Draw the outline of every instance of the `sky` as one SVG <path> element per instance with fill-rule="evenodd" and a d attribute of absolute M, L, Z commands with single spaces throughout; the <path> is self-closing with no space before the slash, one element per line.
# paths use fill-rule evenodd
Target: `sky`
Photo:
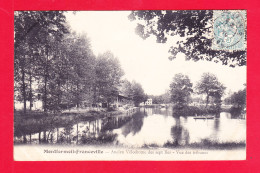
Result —
<path fill-rule="evenodd" d="M 75 14 L 71 12 L 66 13 L 67 20 L 72 30 L 78 33 L 85 33 L 90 40 L 95 55 L 103 53 L 109 50 L 118 58 L 125 73 L 124 78 L 130 81 L 134 80 L 142 85 L 145 93 L 153 95 L 159 95 L 164 93 L 168 89 L 174 75 L 178 73 L 182 73 L 189 76 L 194 85 L 200 80 L 201 75 L 205 72 L 209 72 L 214 74 L 218 77 L 219 81 L 227 87 L 226 91 L 237 91 L 244 88 L 244 83 L 246 83 L 246 66 L 232 68 L 228 66 L 221 65 L 221 63 L 217 63 L 206 61 L 185 61 L 185 58 L 183 54 L 178 54 L 174 60 L 171 61 L 167 58 L 171 55 L 168 52 L 170 46 L 175 44 L 177 39 L 173 38 L 168 41 L 167 44 L 157 43 L 155 37 L 151 37 L 145 40 L 138 36 L 135 32 L 136 23 L 129 21 L 127 16 L 130 14 L 130 11 L 82 11 Z"/>

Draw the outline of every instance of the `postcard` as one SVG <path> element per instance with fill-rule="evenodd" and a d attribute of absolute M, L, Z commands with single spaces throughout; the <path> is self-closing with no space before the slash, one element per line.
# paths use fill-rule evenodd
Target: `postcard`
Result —
<path fill-rule="evenodd" d="M 138 10 L 136 11 L 14 11 L 14 132 L 14 161 L 49 161 L 82 160 L 86 161 L 133 160 L 152 160 L 156 161 L 177 160 L 246 160 L 246 117 L 247 35 L 247 10 Z"/>

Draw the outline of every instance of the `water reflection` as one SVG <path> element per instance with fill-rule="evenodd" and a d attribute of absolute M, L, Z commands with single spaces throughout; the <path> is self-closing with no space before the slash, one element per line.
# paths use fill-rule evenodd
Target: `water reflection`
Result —
<path fill-rule="evenodd" d="M 180 117 L 176 117 L 178 118 L 175 118 L 175 122 L 176 122 L 174 126 L 173 125 L 171 129 L 171 133 L 173 140 L 174 140 L 172 144 L 177 146 L 178 145 L 184 145 L 189 143 L 190 139 L 189 133 L 188 133 L 187 129 L 186 129 L 183 127 L 181 122 L 183 121 L 183 122 L 187 122 L 187 118 Z M 182 121 L 181 120 L 182 118 Z"/>
<path fill-rule="evenodd" d="M 183 146 L 197 143 L 202 144 L 206 141 L 209 141 L 217 143 L 245 143 L 246 139 L 246 123 L 245 119 L 233 119 L 230 113 L 221 112 L 215 119 L 204 120 L 202 119 L 197 120 L 192 117 L 172 116 L 174 112 L 170 109 L 141 108 L 140 111 L 132 115 L 125 115 L 110 117 L 88 121 L 79 122 L 75 124 L 69 124 L 64 127 L 58 127 L 46 131 L 47 139 L 47 143 L 74 144 L 98 144 L 111 143 L 115 145 L 132 146 L 138 147 L 147 146 L 163 146 L 167 145 L 176 146 Z M 35 134 L 28 135 L 24 138 L 31 143 L 40 143 L 44 137 L 43 131 Z M 23 137 L 15 137 L 15 142 L 23 141 Z"/>

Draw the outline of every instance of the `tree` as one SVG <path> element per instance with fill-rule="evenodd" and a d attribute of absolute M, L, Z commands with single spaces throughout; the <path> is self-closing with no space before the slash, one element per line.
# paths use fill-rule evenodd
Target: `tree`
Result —
<path fill-rule="evenodd" d="M 161 95 L 157 96 L 151 95 L 147 95 L 149 96 L 147 97 L 152 99 L 152 103 L 155 104 L 162 104 L 163 102 Z"/>
<path fill-rule="evenodd" d="M 171 102 L 171 95 L 170 90 L 166 90 L 164 94 L 162 95 L 161 96 L 163 103 L 167 104 Z"/>
<path fill-rule="evenodd" d="M 246 112 L 246 88 L 242 89 L 244 90 L 240 90 L 238 91 L 233 93 L 229 98 L 232 105 L 231 110 L 230 108 L 230 112 L 232 116 L 233 117 L 237 117 L 242 115 L 243 118 L 243 116 Z"/>
<path fill-rule="evenodd" d="M 153 102 L 153 104 L 167 104 L 171 102 L 171 94 L 169 90 L 166 90 L 164 94 L 158 95 L 157 96 L 151 95 L 147 96 L 150 98 L 152 98 Z"/>
<path fill-rule="evenodd" d="M 64 81 L 66 81 L 63 87 L 63 98 L 62 102 L 69 107 L 69 105 L 76 105 L 76 107 L 80 107 L 80 106 L 85 100 L 90 104 L 93 100 L 91 99 L 92 95 L 92 87 L 94 82 L 95 70 L 95 57 L 91 49 L 90 42 L 86 35 L 77 35 L 76 33 L 72 33 L 67 35 L 63 42 L 63 46 L 62 51 L 64 59 L 63 62 L 60 62 L 60 66 L 64 66 L 64 71 L 59 75 L 64 77 Z"/>
<path fill-rule="evenodd" d="M 64 34 L 69 32 L 66 23 L 66 19 L 62 11 L 20 11 L 15 13 L 14 25 L 15 37 L 14 47 L 15 51 L 15 80 L 16 86 L 22 88 L 20 93 L 23 99 L 24 105 L 24 115 L 26 112 L 26 101 L 29 100 L 31 105 L 33 97 L 33 89 L 32 87 L 33 79 L 39 83 L 37 84 L 39 93 L 42 95 L 43 107 L 44 113 L 47 115 L 48 110 L 51 110 L 53 97 L 52 93 L 58 92 L 55 90 L 56 84 L 52 83 L 54 77 L 56 73 L 54 67 L 57 61 L 57 57 L 60 55 L 57 50 L 59 42 L 62 40 Z M 46 132 L 44 132 L 44 140 L 46 143 Z M 56 104 L 54 107 L 57 108 Z"/>
<path fill-rule="evenodd" d="M 143 89 L 141 85 L 141 84 L 138 83 L 134 81 L 132 83 L 132 87 L 133 95 L 132 93 L 133 99 L 135 106 L 139 106 L 140 103 L 146 101 L 147 99 L 147 98 L 146 94 L 145 94 Z"/>
<path fill-rule="evenodd" d="M 131 98 L 133 97 L 133 93 L 132 84 L 130 81 L 126 80 L 122 80 L 121 82 L 120 93 L 125 96 Z"/>
<path fill-rule="evenodd" d="M 174 103 L 179 107 L 182 107 L 188 103 L 188 99 L 190 95 L 193 91 L 192 88 L 192 84 L 190 81 L 189 77 L 180 73 L 179 73 L 175 75 L 171 84 L 170 83 L 171 101 Z"/>
<path fill-rule="evenodd" d="M 144 92 L 143 88 L 142 88 L 141 84 L 138 83 L 134 81 L 131 82 L 127 80 L 122 80 L 121 82 L 120 93 L 127 97 L 131 98 L 133 101 L 135 106 L 139 106 L 140 103 L 145 101 L 149 98 L 148 97 Z"/>
<path fill-rule="evenodd" d="M 230 65 L 231 67 L 238 66 L 246 66 L 246 51 L 233 51 L 233 52 L 217 50 L 211 50 L 212 38 L 208 36 L 211 35 L 213 31 L 212 21 L 213 19 L 213 10 L 182 10 L 172 11 L 146 10 L 144 11 L 134 11 L 128 16 L 131 21 L 136 20 L 140 23 L 137 24 L 136 31 L 143 39 L 145 39 L 152 35 L 155 35 L 158 43 L 166 43 L 169 38 L 175 36 L 181 38 L 176 44 L 178 45 L 170 47 L 169 52 L 171 53 L 170 60 L 174 59 L 178 53 L 184 53 L 187 60 L 192 60 L 196 61 L 201 60 L 205 60 L 217 62 L 221 62 L 225 65 Z"/>
<path fill-rule="evenodd" d="M 224 93 L 225 88 L 223 84 L 220 83 L 215 75 L 210 73 L 203 73 L 200 81 L 197 83 L 196 88 L 198 92 L 198 94 L 206 94 L 206 109 L 207 107 L 209 102 L 209 98 L 211 97 L 214 99 L 214 103 L 217 104 L 218 107 L 220 107 L 221 103 L 221 98 Z"/>
<path fill-rule="evenodd" d="M 239 91 L 232 94 L 231 97 L 231 102 L 233 106 L 238 108 L 242 110 L 246 107 L 246 89 L 242 90 L 239 90 Z"/>
<path fill-rule="evenodd" d="M 46 78 L 48 72 L 46 70 L 48 65 L 48 58 L 50 54 L 45 54 L 50 52 L 49 50 L 51 41 L 49 40 L 58 40 L 62 37 L 63 33 L 67 32 L 65 21 L 65 17 L 62 12 L 58 11 L 48 11 L 50 12 L 42 11 L 18 11 L 20 12 L 15 12 L 14 19 L 15 43 L 14 41 L 15 57 L 15 85 L 16 89 L 22 98 L 24 105 L 24 113 L 26 113 L 26 101 L 29 100 L 30 102 L 30 106 L 31 108 L 33 97 L 33 92 L 32 83 L 36 80 L 39 75 L 40 70 L 44 70 Z M 44 63 L 46 68 L 40 68 Z M 43 98 L 48 94 L 46 92 Z M 45 98 L 44 103 L 47 102 Z"/>
<path fill-rule="evenodd" d="M 94 93 L 94 97 L 96 102 L 105 102 L 108 104 L 107 106 L 109 108 L 109 103 L 115 100 L 119 92 L 120 80 L 124 73 L 118 60 L 111 52 L 105 52 L 105 53 L 98 56 L 96 60 L 95 70 Z"/>
<path fill-rule="evenodd" d="M 26 112 L 26 102 L 28 99 L 29 85 L 29 81 L 27 76 L 29 67 L 29 62 L 27 54 L 28 48 L 27 44 L 23 44 L 25 45 L 15 48 L 14 70 L 14 88 L 16 99 L 23 102 L 23 109 L 24 115 Z"/>

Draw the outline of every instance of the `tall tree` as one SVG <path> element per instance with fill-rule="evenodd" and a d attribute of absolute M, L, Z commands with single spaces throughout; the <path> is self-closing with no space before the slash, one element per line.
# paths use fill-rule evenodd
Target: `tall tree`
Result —
<path fill-rule="evenodd" d="M 203 73 L 201 77 L 201 80 L 197 83 L 196 88 L 199 94 L 205 94 L 206 96 L 206 107 L 207 107 L 209 102 L 209 98 L 211 97 L 215 100 L 213 101 L 220 106 L 219 104 L 221 104 L 221 98 L 224 93 L 225 88 L 223 84 L 220 83 L 215 75 L 210 73 Z"/>
<path fill-rule="evenodd" d="M 111 102 L 116 99 L 117 96 L 119 92 L 120 80 L 124 73 L 118 60 L 111 52 L 105 52 L 105 53 L 98 56 L 96 61 L 95 70 L 95 81 L 94 85 L 95 101 L 98 102 L 106 102 L 108 107 L 109 107 L 110 102 Z"/>
<path fill-rule="evenodd" d="M 121 82 L 120 93 L 125 96 L 131 98 L 133 97 L 133 93 L 132 84 L 130 81 L 126 80 L 122 80 Z"/>
<path fill-rule="evenodd" d="M 95 58 L 91 48 L 90 42 L 86 35 L 78 35 L 74 33 L 68 36 L 65 40 L 63 45 L 66 52 L 67 60 L 67 70 L 64 74 L 67 81 L 66 86 L 64 89 L 67 90 L 65 95 L 67 96 L 67 103 L 69 102 L 76 105 L 76 107 L 79 107 L 83 101 L 91 102 L 90 98 L 92 86 L 94 81 L 95 71 Z"/>
<path fill-rule="evenodd" d="M 47 82 L 49 74 L 48 68 L 52 66 L 51 59 L 55 56 L 52 52 L 52 47 L 54 42 L 60 40 L 63 34 L 67 31 L 67 27 L 65 21 L 65 17 L 62 12 L 58 11 L 21 11 L 19 12 L 15 12 L 14 26 L 15 36 L 14 49 L 15 47 L 15 83 L 19 84 L 14 86 L 21 86 L 22 90 L 21 94 L 23 98 L 24 106 L 24 112 L 26 112 L 26 100 L 29 100 L 32 104 L 33 94 L 33 89 L 32 87 L 33 79 L 40 78 L 44 78 L 44 94 L 43 92 L 44 109 L 46 112 L 47 98 Z M 27 95 L 26 90 L 30 90 Z"/>
<path fill-rule="evenodd" d="M 138 82 L 133 81 L 131 87 L 132 85 L 132 93 L 133 91 L 132 95 L 135 106 L 139 106 L 140 103 L 146 101 L 147 99 L 147 95 L 145 94 L 141 84 L 137 83 Z"/>
<path fill-rule="evenodd" d="M 236 66 L 242 66 L 246 65 L 246 51 L 233 51 L 233 52 L 217 50 L 211 50 L 212 41 L 213 37 L 210 37 L 213 31 L 213 27 L 212 23 L 213 17 L 213 10 L 180 10 L 174 11 L 146 10 L 144 11 L 133 11 L 129 16 L 130 21 L 139 20 L 135 31 L 144 39 L 145 39 L 152 35 L 155 35 L 158 43 L 166 43 L 169 38 L 175 36 L 182 39 L 177 42 L 175 46 L 170 47 L 169 52 L 171 53 L 170 60 L 174 59 L 179 52 L 184 53 L 187 60 L 192 60 L 196 61 L 204 59 L 210 61 L 221 62 L 225 65 Z"/>
<path fill-rule="evenodd" d="M 23 46 L 15 47 L 14 69 L 14 88 L 16 99 L 23 102 L 23 111 L 25 115 L 27 107 L 26 103 L 28 99 L 28 93 L 27 95 L 29 88 L 29 81 L 27 76 L 29 69 L 29 58 L 27 54 L 28 52 L 28 44 L 25 43 Z"/>
<path fill-rule="evenodd" d="M 192 88 L 192 84 L 190 81 L 189 77 L 180 73 L 179 73 L 175 75 L 171 84 L 170 83 L 171 101 L 174 103 L 179 107 L 182 107 L 188 103 L 188 99 L 190 95 L 193 91 Z"/>

